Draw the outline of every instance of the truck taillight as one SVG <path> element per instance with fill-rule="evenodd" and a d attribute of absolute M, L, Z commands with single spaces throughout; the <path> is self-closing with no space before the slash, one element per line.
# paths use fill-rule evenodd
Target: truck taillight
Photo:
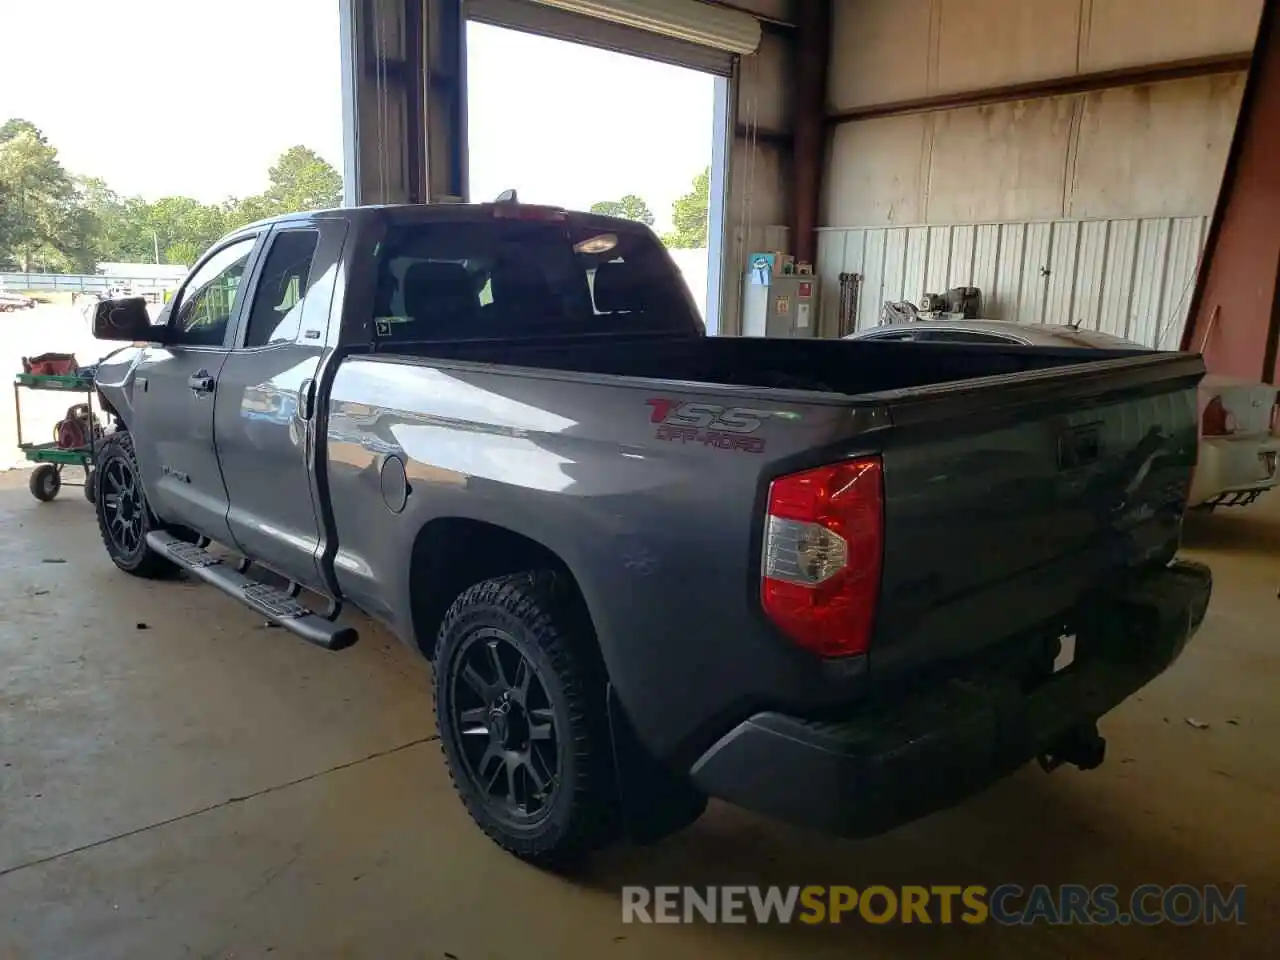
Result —
<path fill-rule="evenodd" d="M 1220 396 L 1215 396 L 1207 404 L 1202 415 L 1202 435 L 1208 437 L 1221 437 L 1233 434 L 1236 429 L 1235 417 L 1227 410 Z"/>
<path fill-rule="evenodd" d="M 882 464 L 879 458 L 867 458 L 816 468 L 779 478 L 770 485 L 762 566 L 761 601 L 766 614 L 796 644 L 823 657 L 843 657 L 868 651 L 879 590 L 883 544 Z"/>

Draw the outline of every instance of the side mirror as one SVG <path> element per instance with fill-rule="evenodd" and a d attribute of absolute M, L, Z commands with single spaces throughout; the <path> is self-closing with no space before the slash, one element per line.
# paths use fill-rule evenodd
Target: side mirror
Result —
<path fill-rule="evenodd" d="M 121 299 L 101 301 L 95 305 L 92 327 L 93 337 L 103 340 L 133 342 L 155 342 L 163 328 L 153 325 L 147 309 L 146 300 L 140 296 Z"/>

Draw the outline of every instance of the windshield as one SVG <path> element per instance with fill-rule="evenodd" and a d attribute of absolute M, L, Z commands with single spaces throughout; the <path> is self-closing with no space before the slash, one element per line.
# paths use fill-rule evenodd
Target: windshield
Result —
<path fill-rule="evenodd" d="M 528 221 L 496 219 L 491 221 L 445 222 L 394 226 L 377 252 L 376 334 L 380 342 L 646 331 L 699 332 L 700 323 L 681 277 L 661 245 L 647 232 L 608 223 L 604 230 L 586 221 Z"/>

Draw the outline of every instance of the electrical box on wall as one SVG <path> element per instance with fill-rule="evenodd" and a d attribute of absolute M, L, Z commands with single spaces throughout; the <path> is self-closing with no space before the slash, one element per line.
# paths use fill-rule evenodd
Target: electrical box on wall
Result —
<path fill-rule="evenodd" d="M 816 278 L 808 273 L 780 272 L 791 269 L 790 259 L 780 254 L 751 254 L 745 276 L 742 300 L 742 333 L 747 336 L 790 337 L 817 337 L 818 311 Z"/>

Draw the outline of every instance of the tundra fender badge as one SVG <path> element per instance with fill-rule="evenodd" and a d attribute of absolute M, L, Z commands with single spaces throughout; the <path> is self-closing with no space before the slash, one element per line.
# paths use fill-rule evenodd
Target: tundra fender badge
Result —
<path fill-rule="evenodd" d="M 385 504 L 392 513 L 399 514 L 405 507 L 409 490 L 406 474 L 403 462 L 396 455 L 389 455 L 384 459 L 380 473 L 380 483 L 382 496 Z"/>

